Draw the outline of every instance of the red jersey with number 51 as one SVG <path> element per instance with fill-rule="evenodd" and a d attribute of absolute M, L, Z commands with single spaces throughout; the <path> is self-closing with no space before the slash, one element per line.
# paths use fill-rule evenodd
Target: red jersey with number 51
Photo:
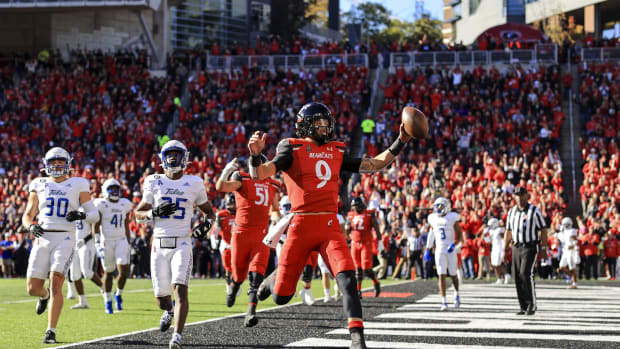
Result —
<path fill-rule="evenodd" d="M 235 172 L 232 176 L 232 180 L 241 182 L 242 186 L 234 192 L 236 205 L 235 224 L 243 228 L 257 227 L 266 229 L 269 224 L 269 212 L 275 196 L 280 187 L 278 182 L 270 178 L 262 180 L 253 180 L 248 173 L 242 172 Z"/>
<path fill-rule="evenodd" d="M 350 237 L 352 241 L 359 242 L 370 242 L 373 240 L 372 231 L 373 227 L 372 226 L 371 221 L 374 214 L 374 210 L 365 210 L 360 213 L 351 210 L 348 214 L 348 219 L 350 223 L 351 229 Z"/>
<path fill-rule="evenodd" d="M 303 139 L 289 138 L 290 148 L 292 152 L 293 160 L 291 166 L 284 173 L 284 178 L 287 191 L 292 206 L 291 211 L 295 213 L 322 212 L 338 213 L 338 190 L 339 176 L 346 147 L 343 142 L 333 141 L 322 145 L 318 145 L 309 140 Z"/>

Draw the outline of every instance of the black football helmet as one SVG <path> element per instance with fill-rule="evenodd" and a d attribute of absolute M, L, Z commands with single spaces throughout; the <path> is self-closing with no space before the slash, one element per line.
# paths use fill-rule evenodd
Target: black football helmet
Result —
<path fill-rule="evenodd" d="M 295 125 L 297 137 L 303 138 L 305 137 L 309 137 L 315 140 L 321 144 L 325 144 L 331 140 L 333 135 L 335 123 L 335 119 L 327 106 L 321 103 L 312 102 L 307 104 L 306 104 L 301 108 L 297 114 L 297 117 Z M 328 130 L 327 135 L 318 135 L 318 127 L 314 126 L 314 120 L 324 119 L 328 121 Z"/>
<path fill-rule="evenodd" d="M 351 202 L 351 208 L 355 210 L 357 213 L 361 213 L 366 209 L 366 205 L 364 201 L 361 197 L 354 197 Z"/>
<path fill-rule="evenodd" d="M 226 208 L 230 213 L 234 215 L 236 212 L 236 203 L 234 194 L 228 194 L 225 198 L 224 204 Z"/>

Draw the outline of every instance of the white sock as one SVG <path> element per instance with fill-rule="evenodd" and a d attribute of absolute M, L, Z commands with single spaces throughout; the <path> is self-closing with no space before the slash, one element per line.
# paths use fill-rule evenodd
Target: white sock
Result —
<path fill-rule="evenodd" d="M 329 298 L 331 297 L 330 290 L 329 288 L 325 289 L 324 288 L 324 293 L 325 297 Z"/>
<path fill-rule="evenodd" d="M 442 301 L 442 303 L 447 303 L 446 297 L 441 297 Z"/>
<path fill-rule="evenodd" d="M 455 297 L 458 297 L 459 295 L 459 291 L 457 290 L 455 290 Z"/>
<path fill-rule="evenodd" d="M 105 292 L 104 295 L 105 302 L 111 302 L 112 300 L 112 292 Z"/>
<path fill-rule="evenodd" d="M 181 335 L 179 333 L 175 332 L 174 332 L 172 336 L 172 338 L 180 342 L 181 340 Z"/>
<path fill-rule="evenodd" d="M 46 333 L 48 331 L 53 331 L 51 332 L 56 333 L 56 328 L 52 328 L 48 326 L 47 331 L 46 329 Z"/>
<path fill-rule="evenodd" d="M 123 290 L 124 289 L 118 288 L 116 290 L 116 295 L 121 295 Z"/>
<path fill-rule="evenodd" d="M 86 304 L 87 302 L 86 300 L 86 296 L 84 295 L 79 295 L 79 303 L 82 304 Z"/>

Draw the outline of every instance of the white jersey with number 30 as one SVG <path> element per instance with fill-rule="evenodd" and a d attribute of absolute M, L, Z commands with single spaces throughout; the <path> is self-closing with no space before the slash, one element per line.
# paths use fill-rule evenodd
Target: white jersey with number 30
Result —
<path fill-rule="evenodd" d="M 51 177 L 40 177 L 32 181 L 29 185 L 29 192 L 36 192 L 38 197 L 38 206 L 39 212 L 37 218 L 38 223 L 44 230 L 54 230 L 70 232 L 75 232 L 75 222 L 70 222 L 66 220 L 67 213 L 76 210 L 80 207 L 80 192 L 90 193 L 90 184 L 86 179 L 79 177 L 71 177 L 59 183 L 55 182 Z"/>
<path fill-rule="evenodd" d="M 162 174 L 149 175 L 145 180 L 143 186 L 143 200 L 155 207 L 167 202 L 175 203 L 178 209 L 170 216 L 154 217 L 154 237 L 158 238 L 165 237 L 189 237 L 191 233 L 191 221 L 194 211 L 194 205 L 202 205 L 208 201 L 204 184 L 202 179 L 196 176 L 190 175 L 184 175 L 177 180 L 173 180 Z"/>
<path fill-rule="evenodd" d="M 126 238 L 125 231 L 125 220 L 127 215 L 131 210 L 132 206 L 130 200 L 123 198 L 119 199 L 117 202 L 113 202 L 107 199 L 100 198 L 95 200 L 94 203 L 100 214 L 101 220 L 101 225 L 102 241 L 109 241 L 125 239 Z"/>
<path fill-rule="evenodd" d="M 448 212 L 445 216 L 441 216 L 435 213 L 430 214 L 428 217 L 428 221 L 432 229 L 428 237 L 426 248 L 431 248 L 434 240 L 436 244 L 436 251 L 446 251 L 450 245 L 455 242 L 455 237 L 454 224 L 460 220 L 459 215 L 455 212 Z"/>

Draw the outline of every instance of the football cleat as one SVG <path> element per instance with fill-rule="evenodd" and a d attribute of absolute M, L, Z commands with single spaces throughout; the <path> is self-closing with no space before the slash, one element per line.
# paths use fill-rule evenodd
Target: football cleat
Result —
<path fill-rule="evenodd" d="M 116 305 L 116 307 L 118 311 L 122 311 L 123 310 L 122 305 L 122 296 L 120 294 L 116 294 L 115 293 L 114 298 Z"/>
<path fill-rule="evenodd" d="M 72 306 L 71 309 L 87 309 L 89 308 L 89 304 L 87 303 L 81 304 L 83 303 L 79 303 L 77 304 Z"/>
<path fill-rule="evenodd" d="M 169 349 L 180 349 L 182 348 L 180 339 L 175 337 L 174 337 L 170 340 L 169 345 Z"/>
<path fill-rule="evenodd" d="M 303 304 L 310 306 L 312 306 L 313 305 L 315 301 L 312 295 L 312 293 L 310 289 L 301 288 L 303 289 L 301 290 L 300 291 L 300 296 L 302 299 Z"/>
<path fill-rule="evenodd" d="M 247 314 L 244 322 L 245 327 L 253 327 L 258 324 L 258 319 L 256 315 L 254 314 Z"/>
<path fill-rule="evenodd" d="M 447 311 L 448 309 L 448 304 L 446 303 L 442 303 L 441 308 L 440 306 L 440 311 Z"/>
<path fill-rule="evenodd" d="M 510 282 L 511 276 L 510 274 L 505 274 L 504 279 L 504 284 L 508 284 Z"/>
<path fill-rule="evenodd" d="M 162 332 L 166 332 L 170 327 L 172 322 L 173 316 L 173 312 L 172 314 L 167 311 L 164 311 L 160 319 L 160 331 Z"/>
<path fill-rule="evenodd" d="M 268 298 L 271 294 L 271 290 L 269 285 L 270 281 L 270 278 L 265 278 L 259 286 L 258 290 L 257 291 L 257 296 L 260 301 L 263 301 Z"/>
<path fill-rule="evenodd" d="M 113 314 L 113 310 L 112 301 L 107 301 L 105 305 L 105 313 L 108 314 Z"/>
<path fill-rule="evenodd" d="M 38 315 L 42 314 L 45 311 L 51 295 L 48 287 L 47 291 L 48 293 L 48 297 L 44 299 L 45 298 L 39 298 L 37 302 L 35 310 Z"/>
<path fill-rule="evenodd" d="M 232 307 L 235 303 L 236 297 L 238 293 L 239 292 L 230 292 L 226 297 L 226 301 L 227 307 Z"/>
<path fill-rule="evenodd" d="M 353 349 L 367 349 L 363 333 L 363 331 L 355 331 L 351 332 L 351 344 L 350 348 Z"/>
<path fill-rule="evenodd" d="M 52 330 L 47 330 L 45 334 L 45 336 L 42 342 L 42 343 L 47 344 L 52 344 L 56 343 L 55 332 L 51 331 Z"/>
<path fill-rule="evenodd" d="M 375 293 L 375 298 L 379 297 L 379 296 L 381 292 L 381 287 L 379 282 L 378 281 L 375 285 L 374 283 Z"/>
<path fill-rule="evenodd" d="M 457 296 L 455 296 L 454 306 L 456 309 L 460 308 L 460 298 L 457 294 Z"/>

